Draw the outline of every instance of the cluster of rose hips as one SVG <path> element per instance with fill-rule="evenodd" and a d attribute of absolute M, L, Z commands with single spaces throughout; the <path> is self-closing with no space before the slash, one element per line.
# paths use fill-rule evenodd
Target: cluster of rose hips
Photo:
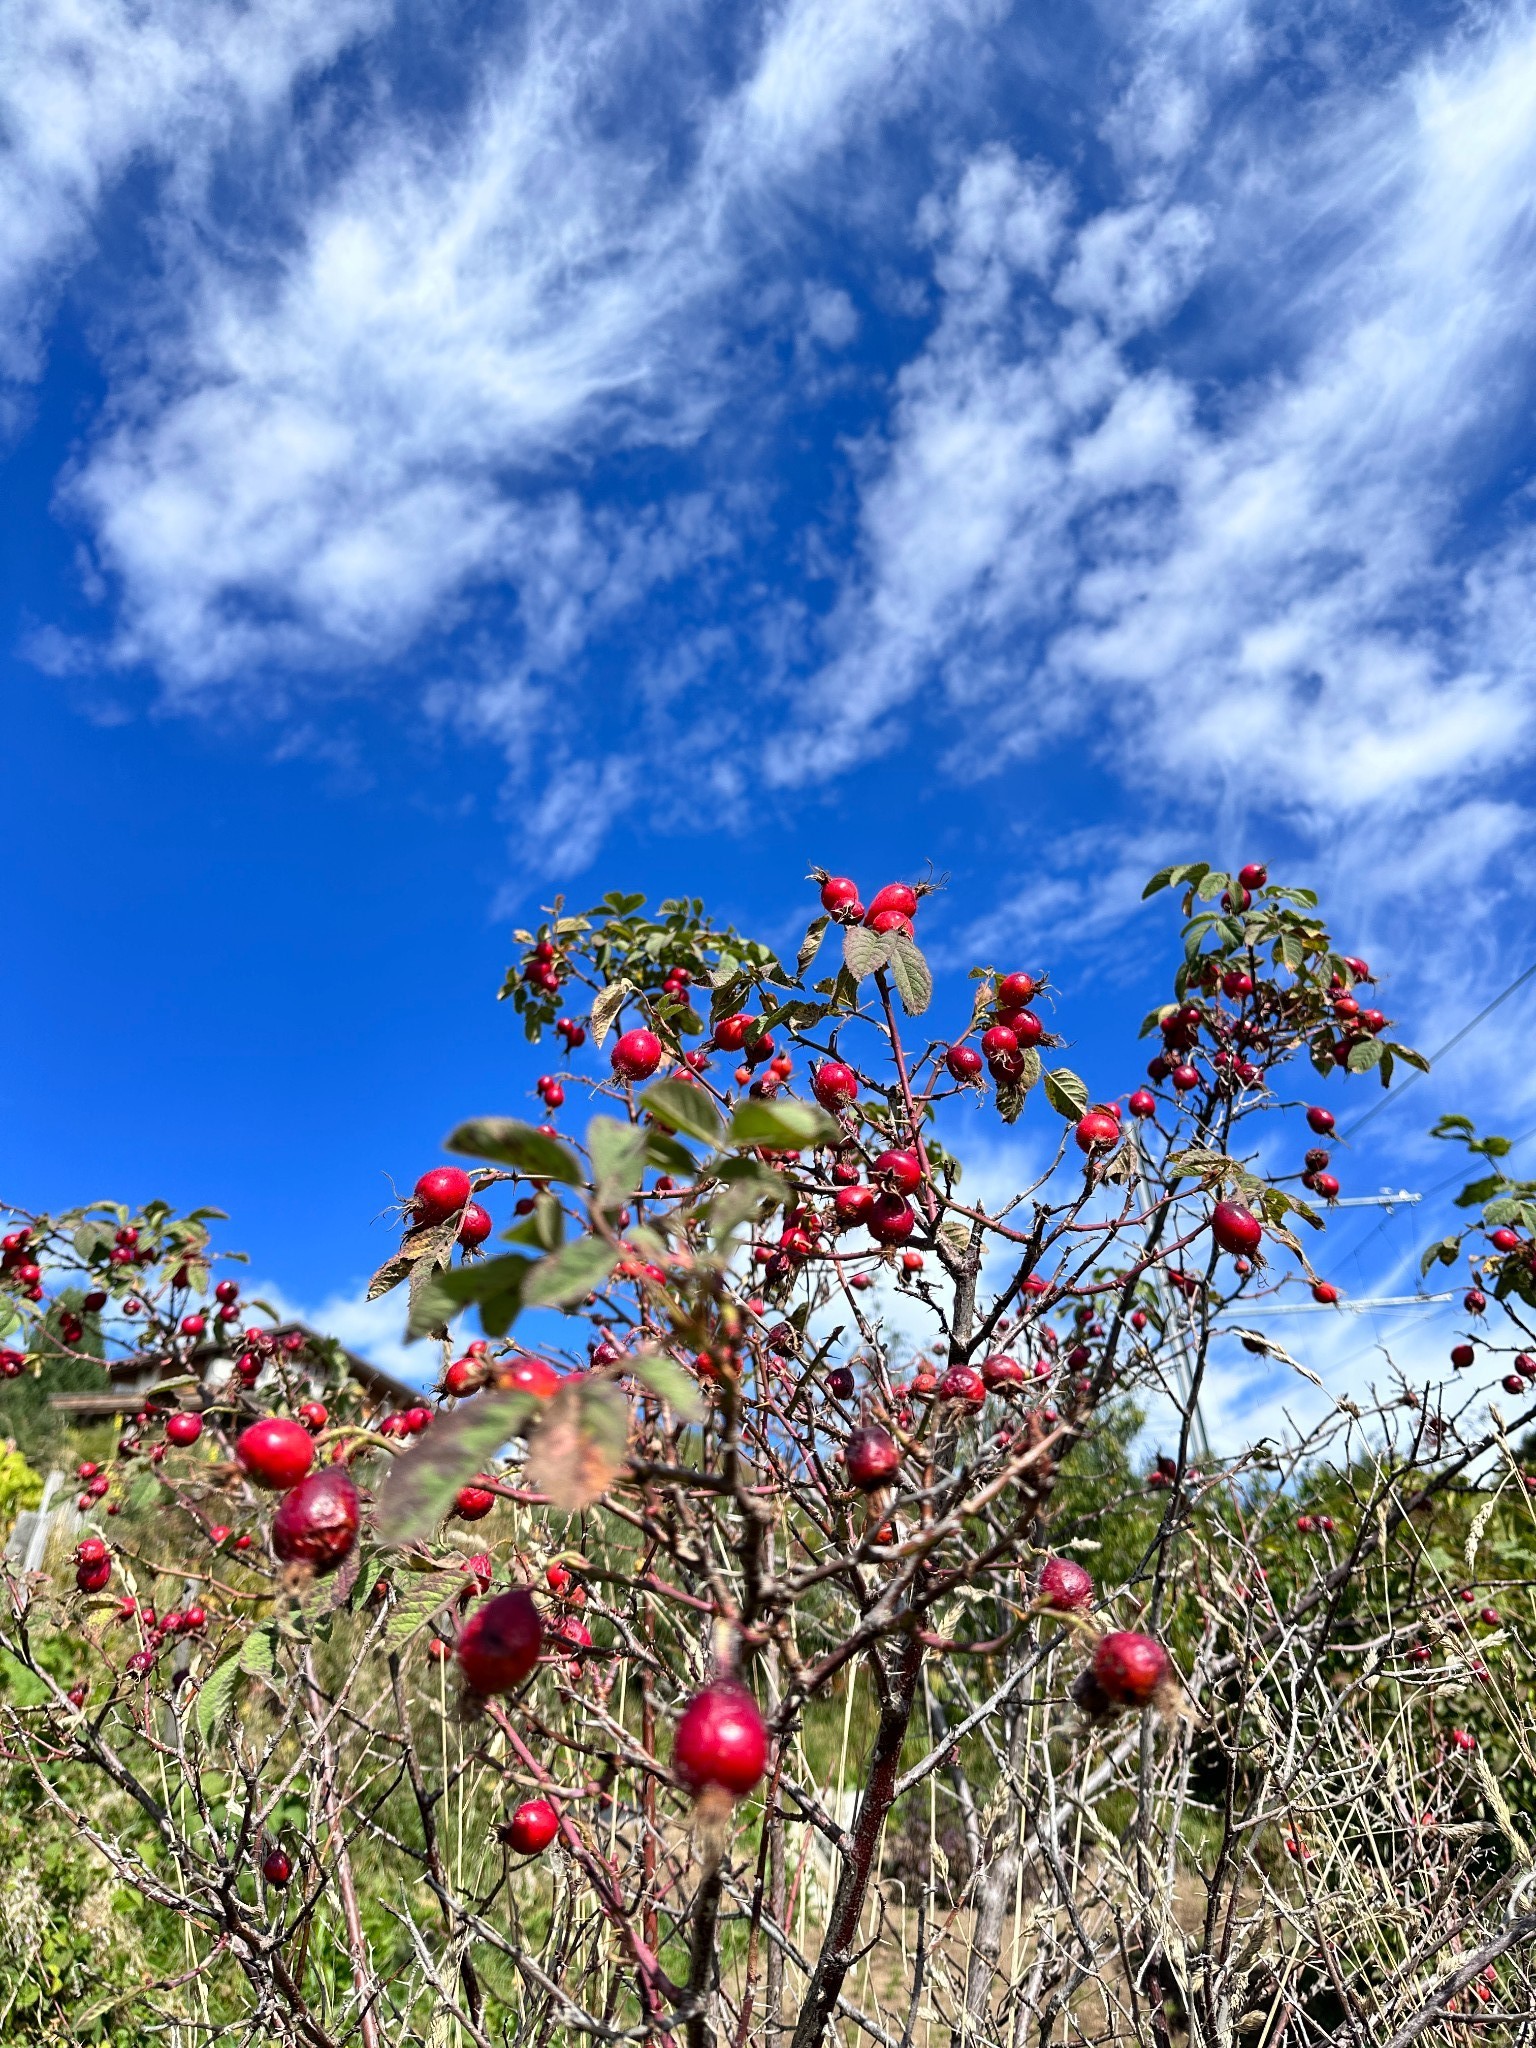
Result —
<path fill-rule="evenodd" d="M 382 1418 L 378 1426 L 381 1434 L 392 1438 L 405 1439 L 420 1435 L 428 1429 L 433 1419 L 432 1411 L 423 1405 L 417 1404 L 405 1410 L 389 1414 Z"/>
<path fill-rule="evenodd" d="M 158 1618 L 152 1608 L 139 1608 L 137 1617 L 144 1634 L 143 1647 L 127 1659 L 126 1669 L 135 1676 L 143 1676 L 152 1669 L 157 1655 L 165 1645 L 183 1635 L 202 1633 L 207 1624 L 207 1617 L 201 1606 L 192 1606 L 184 1611 L 174 1610 Z"/>
<path fill-rule="evenodd" d="M 1148 1065 L 1148 1075 L 1158 1086 L 1168 1081 L 1179 1095 L 1200 1087 L 1202 1076 L 1194 1058 L 1203 1032 L 1211 1041 L 1210 1063 L 1215 1087 L 1256 1086 L 1263 1078 L 1263 1056 L 1271 1049 L 1271 1033 L 1260 1011 L 1274 1009 L 1277 1022 L 1299 1001 L 1260 985 L 1247 967 L 1211 956 L 1191 963 L 1190 984 L 1208 999 L 1205 1003 L 1188 997 L 1160 1019 L 1163 1049 Z M 1338 1040 L 1329 1039 L 1329 1051 L 1336 1064 L 1345 1065 L 1354 1046 L 1379 1034 L 1390 1022 L 1381 1011 L 1361 1007 L 1351 989 L 1372 979 L 1368 964 L 1355 956 L 1344 956 L 1350 979 L 1335 975 L 1329 987 L 1330 1008 L 1335 1023 L 1342 1027 Z M 1239 913 L 1251 908 L 1253 892 L 1267 886 L 1267 868 L 1252 862 L 1240 869 L 1237 888 L 1223 893 L 1222 909 Z M 1236 1017 L 1221 1010 L 1218 996 L 1238 1006 Z"/>
<path fill-rule="evenodd" d="M 1503 1377 L 1501 1384 L 1504 1390 L 1512 1395 L 1521 1396 L 1528 1394 L 1536 1380 L 1536 1361 L 1529 1353 L 1518 1353 L 1513 1362 L 1514 1370 Z"/>
<path fill-rule="evenodd" d="M 1172 1686 L 1172 1667 L 1166 1651 L 1153 1638 L 1123 1630 L 1107 1635 L 1098 1641 L 1090 1665 L 1073 1687 L 1074 1698 L 1089 1718 L 1108 1718 L 1116 1712 L 1144 1707 L 1164 1697 Z M 850 1432 L 842 1453 L 849 1484 L 865 1494 L 876 1494 L 897 1484 L 902 1452 L 891 1432 L 877 1423 L 866 1423 Z M 1037 1580 L 1041 1606 L 1064 1615 L 1083 1615 L 1093 1605 L 1096 1589 L 1090 1572 L 1072 1560 L 1054 1556 L 1044 1561 Z M 995 1379 L 998 1387 L 1017 1385 L 1027 1375 L 1012 1359 L 996 1359 L 988 1363 L 1009 1369 Z M 966 1404 L 979 1406 L 989 1388 L 981 1374 L 970 1374 L 977 1387 L 965 1389 Z M 935 1388 L 943 1396 L 942 1379 Z"/>
<path fill-rule="evenodd" d="M 522 962 L 521 978 L 529 987 L 545 994 L 557 995 L 567 974 L 561 971 L 564 965 L 552 940 L 541 937 L 532 947 Z"/>
<path fill-rule="evenodd" d="M 739 1057 L 740 1063 L 733 1076 L 740 1087 L 752 1084 L 755 1068 L 767 1066 L 767 1085 L 753 1085 L 754 1094 L 770 1096 L 794 1069 L 791 1055 L 779 1052 L 771 1035 L 763 1031 L 753 1035 L 757 1020 L 743 1011 L 720 1018 L 710 1035 L 713 1049 Z M 836 1061 L 826 1061 L 819 1066 L 813 1079 L 813 1091 L 826 1107 L 833 1108 L 825 1097 L 841 1098 L 839 1106 L 844 1109 L 857 1097 L 858 1083 L 851 1070 Z"/>
<path fill-rule="evenodd" d="M 1016 1081 L 1024 1074 L 1025 1053 L 1044 1044 L 1056 1043 L 1030 1005 L 1042 983 L 1025 971 L 1009 973 L 998 982 L 992 1007 L 993 1022 L 983 1031 L 979 1047 L 995 1082 L 1002 1086 Z M 945 1060 L 952 1077 L 963 1080 L 975 1077 L 974 1056 L 963 1057 L 970 1050 L 963 1045 L 951 1046 Z"/>
<path fill-rule="evenodd" d="M 42 1271 L 32 1250 L 32 1235 L 29 1229 L 22 1228 L 5 1234 L 0 1240 L 0 1280 L 10 1281 L 25 1299 L 35 1302 L 43 1298 Z"/>
<path fill-rule="evenodd" d="M 469 1173 L 457 1166 L 443 1166 L 426 1171 L 416 1181 L 407 1211 L 412 1228 L 422 1228 L 438 1225 L 458 1216 L 457 1241 L 468 1249 L 476 1249 L 488 1238 L 493 1227 L 492 1218 L 480 1203 L 473 1200 L 473 1184 Z"/>
<path fill-rule="evenodd" d="M 279 1356 L 295 1360 L 304 1352 L 307 1340 L 301 1331 L 276 1332 L 252 1325 L 243 1330 L 241 1340 L 242 1348 L 235 1361 L 235 1376 L 245 1388 L 253 1387 L 268 1363 Z"/>
<path fill-rule="evenodd" d="M 720 1679 L 694 1695 L 679 1718 L 674 1735 L 673 1766 L 677 1779 L 695 1798 L 733 1801 L 751 1792 L 767 1769 L 769 1737 L 752 1693 L 732 1679 Z M 591 1635 L 575 1615 L 566 1611 L 548 1631 L 530 1588 L 519 1585 L 485 1600 L 465 1621 L 454 1651 L 469 1696 L 486 1698 L 515 1692 L 535 1670 L 550 1634 L 561 1656 L 591 1647 Z M 519 1854 L 535 1854 L 548 1846 L 559 1830 L 559 1814 L 548 1800 L 524 1802 L 502 1830 L 502 1839 Z M 568 1608 L 573 1603 L 566 1568 L 551 1566 L 546 1580 Z"/>
<path fill-rule="evenodd" d="M 1372 982 L 1374 978 L 1364 960 L 1354 956 L 1345 956 L 1351 981 L 1335 976 L 1330 984 L 1330 1007 L 1339 1030 L 1331 1048 L 1335 1064 L 1344 1068 L 1354 1047 L 1378 1036 L 1391 1022 L 1382 1011 L 1373 1007 L 1362 1007 L 1352 991 L 1355 986 Z"/>
<path fill-rule="evenodd" d="M 867 909 L 861 900 L 857 883 L 848 877 L 821 876 L 820 898 L 824 909 L 835 921 L 844 924 L 863 924 L 878 934 L 899 931 L 909 937 L 913 936 L 920 892 L 903 882 L 883 885 L 871 898 Z"/>
<path fill-rule="evenodd" d="M 335 1569 L 348 1557 L 356 1542 L 360 1521 L 360 1498 L 345 1465 L 333 1463 L 312 1471 L 316 1447 L 309 1430 L 299 1421 L 271 1415 L 249 1424 L 235 1440 L 235 1459 L 254 1486 L 284 1494 L 272 1521 L 272 1551 L 281 1563 L 304 1566 L 319 1575 Z"/>

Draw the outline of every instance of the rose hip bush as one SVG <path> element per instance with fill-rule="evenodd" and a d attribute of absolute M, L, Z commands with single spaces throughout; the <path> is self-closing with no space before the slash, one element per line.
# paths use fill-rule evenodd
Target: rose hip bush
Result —
<path fill-rule="evenodd" d="M 143 1401 L 78 1462 L 78 1528 L 31 1573 L 10 1562 L 0 1612 L 0 1725 L 15 1870 L 46 1840 L 108 1878 L 133 1980 L 73 1952 L 0 2021 L 26 2038 L 239 2037 L 330 2044 L 652 2039 L 665 2043 L 1293 2043 L 1516 2038 L 1533 2003 L 1526 1953 L 1536 1927 L 1529 1607 L 1536 1534 L 1517 1438 L 1533 1417 L 1536 1188 L 1504 1177 L 1505 1141 L 1446 1124 L 1490 1168 L 1462 1197 L 1480 1223 L 1428 1256 L 1473 1262 L 1469 1334 L 1439 1371 L 1329 1402 L 1309 1432 L 1216 1459 L 1201 1446 L 1198 1400 L 1219 1331 L 1320 1384 L 1253 1323 L 1272 1298 L 1339 1301 L 1326 1261 L 1335 1089 L 1424 1063 L 1391 1035 L 1368 964 L 1335 948 L 1310 892 L 1193 864 L 1153 878 L 1184 897 L 1184 947 L 1116 1100 L 1096 1101 L 1060 1055 L 1072 1025 L 1039 962 L 987 964 L 938 993 L 920 944 L 925 887 L 812 874 L 822 904 L 793 963 L 709 920 L 703 904 L 618 896 L 524 934 L 505 988 L 533 1039 L 560 1041 L 535 1120 L 487 1114 L 460 1125 L 402 1205 L 400 1242 L 371 1285 L 398 1298 L 436 1391 L 394 1410 L 350 1378 L 345 1355 L 245 1299 L 210 1233 L 218 1212 L 9 1212 L 0 1250 L 0 1367 L 18 1391 L 133 1368 Z M 1017 1186 L 990 1202 L 967 1186 L 959 1150 L 992 1117 L 1020 1127 Z"/>

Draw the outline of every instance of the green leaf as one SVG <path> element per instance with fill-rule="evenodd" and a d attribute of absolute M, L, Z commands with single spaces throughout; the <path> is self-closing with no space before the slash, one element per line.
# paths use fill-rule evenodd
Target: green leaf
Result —
<path fill-rule="evenodd" d="M 889 965 L 892 979 L 900 996 L 905 1012 L 910 1016 L 920 1015 L 928 1008 L 933 992 L 933 978 L 925 957 L 914 941 L 898 930 L 892 936 Z"/>
<path fill-rule="evenodd" d="M 413 1639 L 464 1587 L 464 1577 L 456 1572 L 436 1571 L 419 1580 L 399 1595 L 391 1610 L 383 1632 L 382 1643 L 385 1651 L 398 1651 Z"/>
<path fill-rule="evenodd" d="M 617 1263 L 618 1253 L 596 1236 L 572 1240 L 553 1255 L 531 1268 L 523 1285 L 522 1300 L 525 1306 L 563 1307 L 577 1303 L 607 1280 Z"/>
<path fill-rule="evenodd" d="M 790 1193 L 787 1181 L 753 1160 L 751 1172 L 731 1174 L 723 1191 L 710 1203 L 707 1212 L 708 1226 L 712 1242 L 719 1245 L 743 1222 L 755 1216 L 764 1201 L 787 1202 Z M 750 1162 L 734 1161 L 729 1165 L 739 1167 Z"/>
<path fill-rule="evenodd" d="M 829 916 L 823 915 L 810 924 L 798 952 L 796 961 L 797 975 L 803 977 L 817 956 L 830 921 Z"/>
<path fill-rule="evenodd" d="M 802 1150 L 837 1142 L 840 1128 L 828 1114 L 814 1105 L 790 1099 L 786 1100 L 750 1100 L 737 1105 L 726 1133 L 726 1143 L 735 1148 L 762 1146 L 777 1150 Z"/>
<path fill-rule="evenodd" d="M 1165 1170 L 1172 1180 L 1186 1177 L 1197 1178 L 1208 1188 L 1219 1186 L 1229 1179 L 1241 1176 L 1236 1162 L 1224 1154 L 1198 1145 L 1168 1155 Z"/>
<path fill-rule="evenodd" d="M 645 1160 L 648 1165 L 670 1174 L 688 1179 L 699 1172 L 698 1162 L 676 1139 L 652 1127 L 646 1130 Z"/>
<path fill-rule="evenodd" d="M 1044 1091 L 1048 1101 L 1057 1114 L 1074 1123 L 1085 1114 L 1089 1105 L 1088 1092 L 1085 1083 L 1074 1073 L 1064 1067 L 1046 1071 L 1043 1077 Z"/>
<path fill-rule="evenodd" d="M 1196 900 L 1208 901 L 1213 899 L 1230 886 L 1229 876 L 1222 871 L 1207 870 L 1200 877 L 1195 887 Z"/>
<path fill-rule="evenodd" d="M 699 1388 L 686 1370 L 674 1360 L 653 1352 L 637 1355 L 630 1364 L 633 1375 L 653 1394 L 668 1405 L 683 1421 L 696 1422 L 704 1412 Z"/>
<path fill-rule="evenodd" d="M 1371 1070 L 1381 1062 L 1384 1052 L 1383 1043 L 1374 1039 L 1366 1039 L 1355 1044 L 1350 1048 L 1346 1063 L 1347 1072 L 1362 1073 Z"/>
<path fill-rule="evenodd" d="M 970 1249 L 971 1227 L 957 1218 L 947 1218 L 939 1224 L 938 1234 L 954 1256 L 964 1257 Z"/>
<path fill-rule="evenodd" d="M 1144 901 L 1172 884 L 1177 870 L 1171 866 L 1160 870 L 1149 879 L 1142 892 L 1142 900 Z"/>
<path fill-rule="evenodd" d="M 524 1245 L 547 1254 L 558 1249 L 564 1238 L 564 1215 L 559 1199 L 546 1188 L 535 1200 L 533 1209 L 520 1223 L 503 1233 L 504 1241 Z"/>
<path fill-rule="evenodd" d="M 886 964 L 890 950 L 888 934 L 878 934 L 862 924 L 845 927 L 843 949 L 844 965 L 856 982 L 868 976 Z"/>
<path fill-rule="evenodd" d="M 587 1143 L 593 1167 L 595 1206 L 608 1212 L 623 1207 L 640 1185 L 645 1155 L 645 1133 L 631 1124 L 603 1116 L 594 1116 L 588 1126 Z"/>
<path fill-rule="evenodd" d="M 413 1298 L 406 1334 L 412 1338 L 443 1327 L 471 1301 L 481 1304 L 482 1324 L 488 1334 L 504 1335 L 519 1311 L 526 1276 L 533 1268 L 532 1260 L 510 1255 L 436 1273 Z"/>
<path fill-rule="evenodd" d="M 750 978 L 738 972 L 734 965 L 722 973 L 718 968 L 712 977 L 713 987 L 710 1015 L 711 1024 L 717 1024 L 723 1017 L 737 1013 L 749 994 L 752 986 Z"/>
<path fill-rule="evenodd" d="M 717 1143 L 723 1128 L 723 1119 L 709 1095 L 703 1088 L 675 1077 L 651 1084 L 641 1099 L 641 1107 L 649 1111 L 656 1120 L 673 1130 L 710 1144 Z"/>
<path fill-rule="evenodd" d="M 384 1262 L 373 1275 L 368 1284 L 366 1299 L 371 1302 L 381 1297 L 410 1276 L 414 1262 L 410 1257 L 396 1254 Z"/>
<path fill-rule="evenodd" d="M 358 1574 L 350 1591 L 350 1604 L 354 1612 L 359 1611 L 366 1606 L 374 1587 L 384 1572 L 388 1563 L 387 1553 L 372 1549 L 361 1561 Z"/>
<path fill-rule="evenodd" d="M 430 1537 L 452 1506 L 458 1490 L 480 1474 L 490 1460 L 540 1409 L 538 1397 L 526 1392 L 506 1392 L 492 1388 L 437 1416 L 433 1428 L 393 1461 L 379 1489 L 374 1521 L 378 1541 L 389 1546 L 404 1545 Z"/>
<path fill-rule="evenodd" d="M 1421 1073 L 1431 1072 L 1431 1063 L 1428 1058 L 1415 1050 L 1396 1042 L 1387 1042 L 1386 1049 L 1398 1059 Z"/>
<path fill-rule="evenodd" d="M 1454 1267 L 1459 1257 L 1461 1242 L 1460 1236 L 1448 1236 L 1427 1248 L 1422 1255 L 1420 1269 L 1421 1277 L 1427 1275 L 1431 1267 L 1436 1263 Z"/>
<path fill-rule="evenodd" d="M 620 977 L 600 991 L 592 1006 L 590 1020 L 595 1046 L 600 1049 L 625 1003 L 638 995 L 637 989 L 628 979 Z"/>
<path fill-rule="evenodd" d="M 444 1142 L 445 1150 L 510 1165 L 529 1178 L 556 1180 L 570 1185 L 582 1185 L 585 1178 L 579 1162 L 566 1147 L 525 1122 L 507 1118 L 490 1117 L 472 1120 L 457 1127 Z"/>
<path fill-rule="evenodd" d="M 114 1242 L 114 1232 L 108 1225 L 88 1220 L 74 1233 L 73 1245 L 77 1255 L 83 1263 L 88 1263 L 94 1257 L 111 1249 Z"/>
<path fill-rule="evenodd" d="M 274 1625 L 269 1624 L 252 1630 L 239 1654 L 240 1669 L 249 1677 L 273 1676 L 277 1670 L 277 1631 Z"/>
<path fill-rule="evenodd" d="M 216 1728 L 229 1710 L 242 1677 L 240 1656 L 238 1652 L 214 1666 L 198 1691 L 195 1710 L 195 1723 L 199 1736 L 205 1745 L 209 1743 Z"/>
<path fill-rule="evenodd" d="M 531 1439 L 526 1470 L 530 1483 L 548 1495 L 552 1506 L 562 1512 L 577 1512 L 601 1497 L 624 1467 L 628 1444 L 629 1410 L 623 1393 L 612 1381 L 587 1377 L 564 1386 L 545 1406 L 539 1425 Z"/>

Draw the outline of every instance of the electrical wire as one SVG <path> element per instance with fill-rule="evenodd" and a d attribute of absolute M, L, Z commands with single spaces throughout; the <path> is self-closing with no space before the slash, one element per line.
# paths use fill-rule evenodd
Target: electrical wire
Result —
<path fill-rule="evenodd" d="M 1535 962 L 1449 1040 L 1430 1059 L 1431 1066 L 1439 1062 L 1469 1035 L 1526 982 L 1536 975 Z M 1397 1101 L 1425 1075 L 1416 1071 L 1402 1086 L 1385 1095 L 1340 1135 L 1342 1141 L 1347 1141 L 1391 1103 Z"/>

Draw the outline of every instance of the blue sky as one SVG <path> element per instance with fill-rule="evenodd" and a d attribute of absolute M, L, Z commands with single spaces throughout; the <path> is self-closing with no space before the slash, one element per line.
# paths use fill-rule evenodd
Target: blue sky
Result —
<path fill-rule="evenodd" d="M 1527 8 L 1142 4 L 1043 13 L 990 0 L 781 0 L 781 5 L 393 6 L 386 0 L 47 0 L 0 30 L 0 459 L 6 465 L 1 639 L 12 909 L 1 1104 L 7 1195 L 40 1204 L 118 1191 L 228 1207 L 234 1236 L 292 1300 L 338 1314 L 384 1246 L 378 1211 L 462 1113 L 520 1107 L 537 1064 L 494 996 L 514 922 L 558 889 L 706 890 L 725 914 L 781 937 L 801 922 L 809 859 L 868 878 L 948 870 L 926 926 L 939 958 L 1050 964 L 1077 1062 L 1100 1089 L 1126 1087 L 1167 916 L 1132 911 L 1144 875 L 1169 857 L 1266 858 L 1323 888 L 1348 936 L 1390 975 L 1388 1006 L 1432 1049 L 1536 956 L 1528 889 L 1533 714 L 1536 19 Z M 1515 1131 L 1535 1122 L 1524 995 L 1407 1105 L 1376 1120 L 1353 1183 L 1428 1185 L 1449 1166 L 1421 1134 L 1437 1107 L 1461 1106 Z M 1397 1225 L 1355 1261 L 1396 1286 Z"/>

